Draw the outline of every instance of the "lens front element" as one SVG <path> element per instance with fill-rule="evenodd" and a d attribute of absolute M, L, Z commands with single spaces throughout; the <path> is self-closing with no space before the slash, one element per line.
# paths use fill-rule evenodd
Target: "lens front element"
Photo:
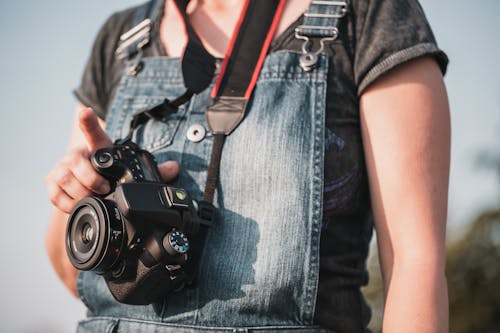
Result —
<path fill-rule="evenodd" d="M 73 235 L 71 242 L 71 247 L 75 260 L 82 264 L 87 262 L 95 253 L 98 245 L 99 225 L 97 213 L 93 207 L 87 205 L 81 207 L 76 213 L 74 218 L 75 222 L 71 224 L 70 234 Z"/>
<path fill-rule="evenodd" d="M 113 201 L 102 199 L 95 197 L 87 197 L 78 202 L 69 217 L 66 235 L 66 244 L 68 256 L 73 265 L 80 270 L 92 270 L 98 273 L 104 273 L 110 270 L 117 260 L 121 252 L 124 241 L 124 229 L 121 215 Z"/>

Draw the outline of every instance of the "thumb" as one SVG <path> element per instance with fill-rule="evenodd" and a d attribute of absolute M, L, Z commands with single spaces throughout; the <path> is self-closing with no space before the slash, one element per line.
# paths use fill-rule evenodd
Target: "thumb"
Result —
<path fill-rule="evenodd" d="M 94 152 L 98 149 L 113 145 L 112 144 L 112 141 L 104 131 L 99 123 L 97 116 L 91 108 L 83 108 L 80 113 L 79 118 L 79 126 L 86 139 L 88 148 L 90 152 Z"/>
<path fill-rule="evenodd" d="M 162 177 L 165 182 L 169 182 L 173 180 L 178 176 L 180 168 L 178 163 L 175 161 L 168 161 L 158 165 L 158 168 Z"/>

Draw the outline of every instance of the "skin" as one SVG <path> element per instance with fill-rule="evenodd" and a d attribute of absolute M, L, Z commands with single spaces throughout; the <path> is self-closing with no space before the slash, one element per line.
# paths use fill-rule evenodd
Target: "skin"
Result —
<path fill-rule="evenodd" d="M 435 61 L 430 58 L 422 58 L 400 66 L 379 79 L 362 94 L 360 102 L 361 126 L 368 172 L 373 210 L 386 297 L 383 332 L 448 332 L 448 302 L 445 272 L 445 234 L 450 156 L 450 119 L 448 102 L 441 73 Z"/>
<path fill-rule="evenodd" d="M 422 58 L 405 63 L 390 71 L 367 88 L 360 98 L 360 118 L 382 272 L 386 297 L 383 328 L 385 333 L 400 332 L 439 333 L 448 331 L 448 301 L 445 274 L 445 228 L 450 155 L 450 124 L 448 103 L 442 76 L 436 62 L 430 58 Z M 64 238 L 68 213 L 78 200 L 93 193 L 106 193 L 110 185 L 92 169 L 88 160 L 89 154 L 102 147 L 109 146 L 111 142 L 103 130 L 104 122 L 96 117 L 92 110 L 79 104 L 75 118 L 68 152 L 46 177 L 46 188 L 54 207 L 46 238 L 47 251 L 56 273 L 75 297 L 77 270 L 70 263 L 65 251 Z M 241 0 L 209 1 L 192 0 L 188 7 L 189 18 L 208 51 L 219 58 L 224 55 L 232 32 L 242 5 Z M 173 7 L 172 1 L 168 0 L 161 28 L 160 38 L 168 54 L 174 57 L 181 56 L 186 40 L 178 12 Z M 280 34 L 306 10 L 310 0 L 288 0 L 276 35 Z M 171 161 L 158 166 L 165 182 L 175 178 L 179 170 L 178 163 Z"/>
<path fill-rule="evenodd" d="M 109 146 L 113 143 L 103 130 L 104 122 L 97 118 L 92 109 L 79 105 L 73 125 L 72 134 L 68 153 L 47 175 L 45 183 L 49 197 L 54 206 L 46 235 L 46 248 L 53 267 L 63 282 L 73 295 L 77 296 L 76 285 L 77 271 L 70 262 L 66 254 L 65 245 L 65 233 L 68 214 L 79 200 L 94 193 L 105 194 L 109 191 L 109 183 L 93 169 L 89 161 L 89 156 L 98 149 Z M 168 161 L 158 166 L 163 179 L 167 182 L 175 178 L 179 171 L 179 165 L 174 161 Z"/>

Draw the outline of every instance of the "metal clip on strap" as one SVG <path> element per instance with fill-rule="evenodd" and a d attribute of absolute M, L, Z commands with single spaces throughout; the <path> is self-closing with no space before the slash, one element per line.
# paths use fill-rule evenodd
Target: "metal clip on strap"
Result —
<path fill-rule="evenodd" d="M 143 48 L 149 44 L 152 32 L 164 5 L 164 0 L 151 0 L 149 3 L 139 7 L 132 21 L 132 28 L 120 36 L 119 44 L 115 52 L 116 58 L 120 60 L 124 59 L 133 61 L 129 69 L 129 74 L 133 76 L 137 75 L 142 69 L 143 65 L 142 60 L 142 56 Z"/>
<path fill-rule="evenodd" d="M 302 55 L 300 59 L 300 64 L 304 71 L 310 71 L 315 67 L 318 59 L 318 54 L 323 51 L 326 42 L 331 42 L 337 39 L 339 33 L 338 28 L 339 20 L 346 15 L 348 9 L 348 5 L 347 1 L 313 0 L 304 15 L 304 22 L 295 29 L 295 37 L 304 41 L 302 48 Z M 315 50 L 312 49 L 311 37 L 319 37 L 319 48 Z"/>
<path fill-rule="evenodd" d="M 152 21 L 148 18 L 147 18 L 130 30 L 120 36 L 120 44 L 115 52 L 117 58 L 122 59 L 129 58 L 141 51 L 143 47 L 149 43 L 152 24 Z"/>

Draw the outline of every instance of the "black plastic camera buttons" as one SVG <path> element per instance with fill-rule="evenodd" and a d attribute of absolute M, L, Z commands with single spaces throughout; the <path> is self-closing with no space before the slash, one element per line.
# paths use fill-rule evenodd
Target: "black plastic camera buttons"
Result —
<path fill-rule="evenodd" d="M 97 160 L 99 164 L 102 168 L 106 168 L 110 167 L 113 163 L 113 159 L 111 154 L 108 152 L 104 152 L 98 156 Z"/>
<path fill-rule="evenodd" d="M 189 248 L 189 243 L 187 238 L 180 230 L 173 229 L 165 236 L 163 241 L 163 245 L 166 251 L 170 254 L 176 256 L 181 254 L 185 254 Z"/>

